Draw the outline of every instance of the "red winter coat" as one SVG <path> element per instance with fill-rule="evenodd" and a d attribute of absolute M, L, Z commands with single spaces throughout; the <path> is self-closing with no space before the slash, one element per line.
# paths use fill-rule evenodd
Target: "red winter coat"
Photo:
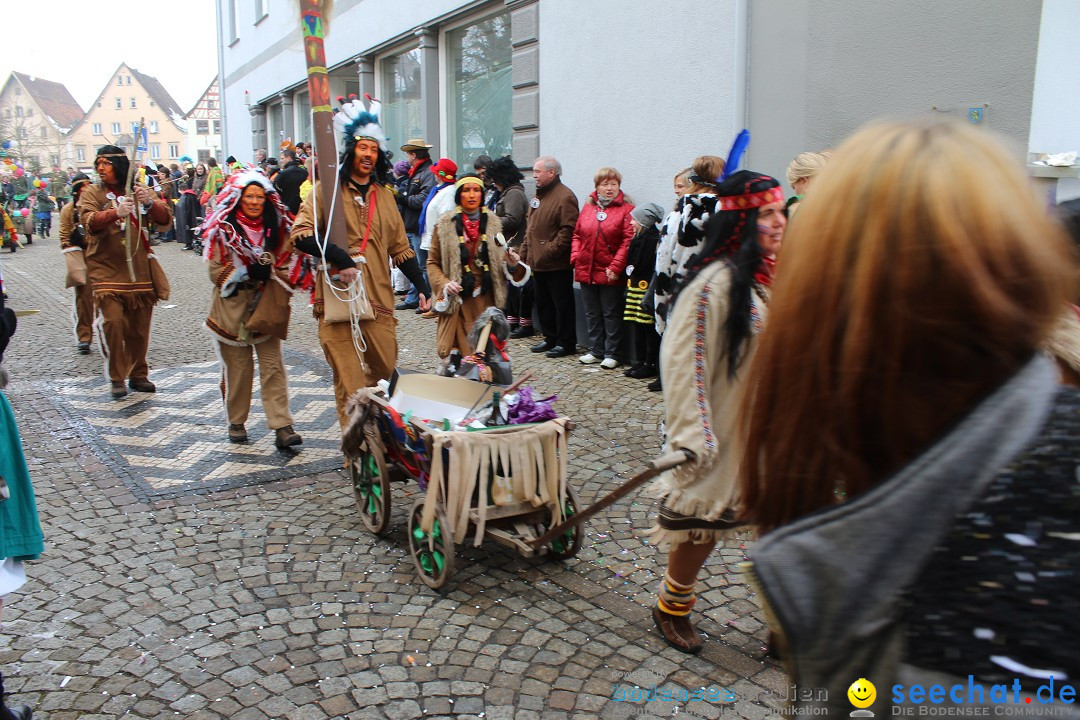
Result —
<path fill-rule="evenodd" d="M 580 283 L 604 285 L 621 285 L 626 281 L 622 275 L 625 269 L 630 241 L 634 234 L 631 225 L 631 212 L 635 206 L 626 202 L 621 191 L 606 208 L 601 208 L 597 201 L 597 194 L 594 190 L 579 215 L 572 238 L 571 263 L 574 269 L 574 279 Z M 608 268 L 616 275 L 614 280 L 609 279 L 605 273 Z M 597 220 L 597 214 L 602 211 L 606 213 L 605 220 Z"/>

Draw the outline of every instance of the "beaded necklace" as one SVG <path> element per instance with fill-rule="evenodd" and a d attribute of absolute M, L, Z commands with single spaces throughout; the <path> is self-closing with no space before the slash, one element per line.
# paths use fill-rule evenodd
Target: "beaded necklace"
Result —
<path fill-rule="evenodd" d="M 482 273 L 486 275 L 490 272 L 490 265 L 478 249 L 486 244 L 487 237 L 485 232 L 482 236 L 479 231 L 479 217 L 475 220 L 468 218 L 463 212 L 460 215 L 463 231 L 459 236 L 459 245 L 466 248 L 462 258 L 467 260 L 463 264 L 465 273 L 473 273 L 472 263 L 477 260 Z"/>

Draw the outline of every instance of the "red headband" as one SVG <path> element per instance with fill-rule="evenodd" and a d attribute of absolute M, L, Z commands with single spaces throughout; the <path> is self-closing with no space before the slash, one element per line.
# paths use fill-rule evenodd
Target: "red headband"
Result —
<path fill-rule="evenodd" d="M 778 186 L 760 192 L 731 196 L 723 196 L 719 198 L 719 210 L 727 211 L 736 210 L 745 210 L 766 205 L 777 202 L 784 202 L 784 195 L 782 189 Z"/>

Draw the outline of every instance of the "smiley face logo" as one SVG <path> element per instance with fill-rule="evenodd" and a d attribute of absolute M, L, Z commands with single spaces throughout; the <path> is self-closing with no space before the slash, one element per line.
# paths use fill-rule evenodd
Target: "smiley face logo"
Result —
<path fill-rule="evenodd" d="M 871 682 L 864 678 L 861 678 L 856 681 L 848 688 L 847 695 L 850 702 L 857 708 L 863 709 L 867 708 L 873 704 L 876 698 L 876 688 Z"/>

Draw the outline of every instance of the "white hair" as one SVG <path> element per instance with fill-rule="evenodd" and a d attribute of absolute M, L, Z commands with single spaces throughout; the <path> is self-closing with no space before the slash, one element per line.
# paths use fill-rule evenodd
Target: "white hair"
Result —
<path fill-rule="evenodd" d="M 562 175 L 562 167 L 558 160 L 552 156 L 541 156 L 537 158 L 536 162 L 541 164 L 545 169 L 554 171 L 556 175 Z"/>

